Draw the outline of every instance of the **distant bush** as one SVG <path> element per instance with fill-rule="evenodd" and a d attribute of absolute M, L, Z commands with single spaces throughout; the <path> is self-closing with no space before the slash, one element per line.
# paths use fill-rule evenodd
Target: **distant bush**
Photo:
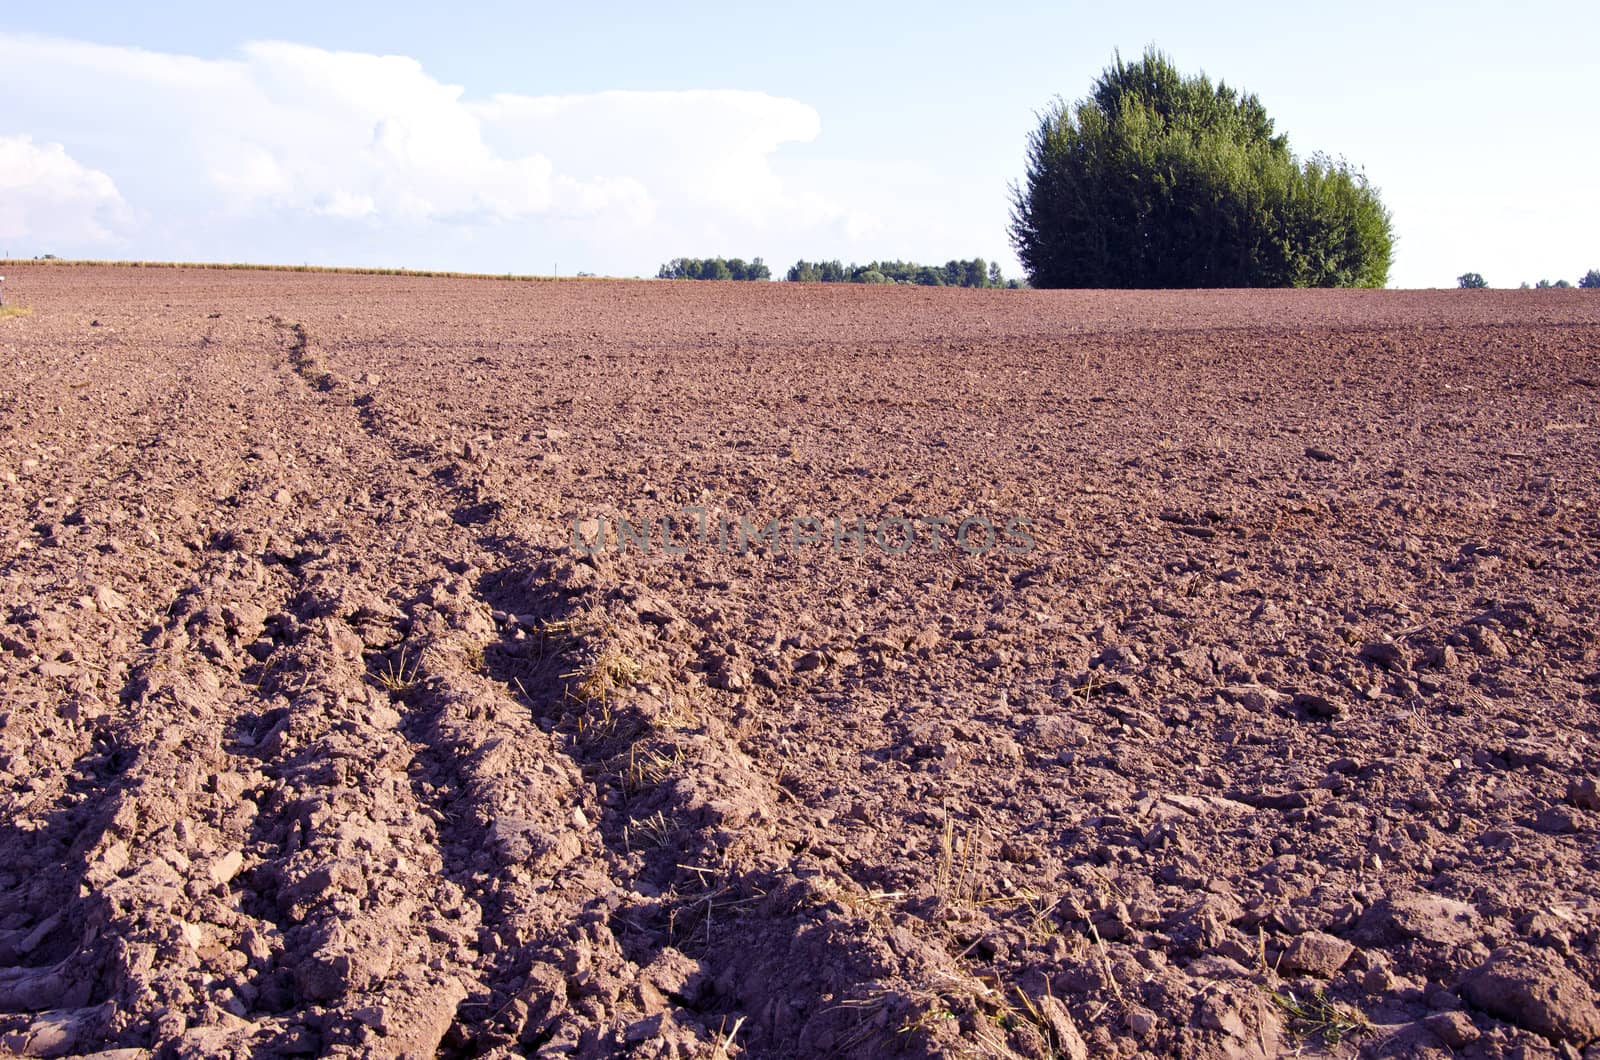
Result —
<path fill-rule="evenodd" d="M 1578 287 L 1586 289 L 1600 289 L 1600 270 L 1591 269 L 1578 281 Z"/>
<path fill-rule="evenodd" d="M 770 270 L 759 256 L 747 263 L 741 258 L 726 259 L 718 257 L 709 259 L 676 258 L 661 267 L 657 275 L 658 279 L 764 281 L 772 279 Z"/>
<path fill-rule="evenodd" d="M 1474 272 L 1468 272 L 1458 277 L 1458 288 L 1463 289 L 1483 289 L 1489 286 L 1481 274 Z"/>
<path fill-rule="evenodd" d="M 879 284 L 887 283 L 978 288 L 1007 286 L 997 263 L 989 263 L 980 257 L 967 260 L 951 260 L 943 266 L 931 266 L 902 261 L 876 261 L 863 265 L 852 264 L 847 267 L 837 260 L 812 262 L 802 259 L 788 270 L 786 277 L 789 282 L 856 283 Z"/>
<path fill-rule="evenodd" d="M 1564 279 L 1559 279 L 1553 283 L 1545 279 L 1541 279 L 1535 285 L 1535 289 L 1570 289 L 1573 285 Z"/>

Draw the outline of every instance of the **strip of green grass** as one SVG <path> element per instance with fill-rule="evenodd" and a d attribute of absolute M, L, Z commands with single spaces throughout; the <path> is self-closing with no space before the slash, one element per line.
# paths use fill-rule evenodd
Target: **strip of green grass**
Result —
<path fill-rule="evenodd" d="M 474 279 L 527 282 L 561 282 L 594 277 L 563 277 L 510 274 L 499 274 L 369 267 L 351 267 L 233 263 L 130 261 L 76 260 L 53 258 L 7 261 L 0 264 L 6 267 L 37 266 L 110 267 L 164 269 L 241 270 L 282 272 L 396 276 L 424 278 Z"/>

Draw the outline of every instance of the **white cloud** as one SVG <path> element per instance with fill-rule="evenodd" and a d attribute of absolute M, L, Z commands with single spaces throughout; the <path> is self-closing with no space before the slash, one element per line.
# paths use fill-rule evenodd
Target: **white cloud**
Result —
<path fill-rule="evenodd" d="M 512 152 L 542 148 L 571 163 L 575 172 L 626 177 L 664 200 L 726 214 L 759 227 L 799 210 L 819 220 L 838 212 L 806 195 L 789 193 L 770 166 L 770 157 L 783 143 L 813 141 L 820 131 L 820 117 L 813 108 L 795 101 L 744 91 L 687 91 L 683 92 L 606 92 L 584 96 L 536 97 L 500 95 L 470 108 L 482 119 L 491 141 Z"/>
<path fill-rule="evenodd" d="M 343 225 L 393 243 L 403 234 L 514 225 L 589 226 L 601 241 L 630 239 L 645 247 L 717 233 L 756 231 L 868 223 L 811 191 L 788 187 L 772 163 L 781 145 L 813 140 L 821 130 L 818 112 L 803 103 L 749 91 L 607 92 L 581 96 L 468 98 L 464 88 L 438 82 L 413 58 L 329 51 L 280 41 L 249 43 L 234 57 L 214 60 L 0 32 L 0 98 L 8 98 L 5 128 L 63 140 L 74 153 L 116 177 L 77 166 L 76 193 L 118 203 L 117 187 L 157 230 L 193 246 L 209 229 L 269 242 L 271 223 Z M 702 252 L 686 242 L 676 253 Z M 74 165 L 57 146 L 53 157 Z"/>
<path fill-rule="evenodd" d="M 68 243 L 107 241 L 125 213 L 124 203 L 112 179 L 104 173 L 85 167 L 68 155 L 61 143 L 35 144 L 29 136 L 0 136 L 0 240 L 61 241 Z"/>

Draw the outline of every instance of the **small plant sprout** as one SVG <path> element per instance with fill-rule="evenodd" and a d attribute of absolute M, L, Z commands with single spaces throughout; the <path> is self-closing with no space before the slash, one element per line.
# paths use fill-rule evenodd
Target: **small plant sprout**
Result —
<path fill-rule="evenodd" d="M 1305 997 L 1299 997 L 1292 991 L 1286 989 L 1271 995 L 1272 1002 L 1285 1016 L 1288 1029 L 1301 1038 L 1313 1038 L 1330 1048 L 1338 1045 L 1347 1038 L 1370 1030 L 1371 1024 L 1362 1013 L 1334 1002 L 1320 989 Z"/>
<path fill-rule="evenodd" d="M 402 697 L 416 686 L 420 660 L 412 660 L 408 669 L 406 648 L 402 646 L 398 659 L 391 657 L 375 678 L 379 687 L 395 698 Z"/>

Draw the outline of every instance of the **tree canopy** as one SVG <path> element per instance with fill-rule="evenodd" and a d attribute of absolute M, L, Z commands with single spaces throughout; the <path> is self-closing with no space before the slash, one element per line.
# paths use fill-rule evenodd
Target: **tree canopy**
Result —
<path fill-rule="evenodd" d="M 978 257 L 970 260 L 952 260 L 941 266 L 932 266 L 904 261 L 876 261 L 863 265 L 852 264 L 847 267 L 837 260 L 812 262 L 802 259 L 788 270 L 786 280 L 793 282 L 895 283 L 928 286 L 950 286 L 980 288 L 1006 286 L 999 265 Z"/>
<path fill-rule="evenodd" d="M 1386 283 L 1393 252 L 1392 218 L 1363 173 L 1322 154 L 1298 160 L 1258 99 L 1205 76 L 1183 76 L 1166 57 L 1153 49 L 1131 65 L 1118 57 L 1094 85 L 1089 96 L 1070 106 L 1059 101 L 1043 113 L 1029 141 L 1025 180 L 1013 189 L 1011 237 L 1033 287 L 1381 287 Z"/>
<path fill-rule="evenodd" d="M 662 265 L 656 277 L 660 279 L 728 280 L 749 281 L 763 281 L 771 279 L 771 272 L 759 256 L 747 263 L 741 258 L 725 259 L 721 257 L 702 259 L 680 257 Z"/>

